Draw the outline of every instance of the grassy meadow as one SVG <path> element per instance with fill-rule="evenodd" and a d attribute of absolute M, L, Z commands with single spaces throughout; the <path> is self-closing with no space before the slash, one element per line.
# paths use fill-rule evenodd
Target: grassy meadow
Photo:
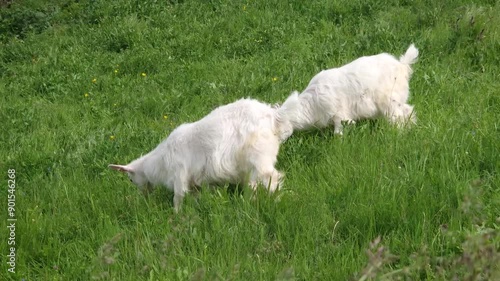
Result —
<path fill-rule="evenodd" d="M 397 0 L 270 0 L 234 1 L 210 0 L 114 0 L 14 0 L 0 3 L 0 165 L 2 176 L 0 223 L 1 280 L 453 280 L 500 280 L 500 3 L 493 0 L 464 1 Z M 421 52 L 410 83 L 410 103 L 415 105 L 419 124 L 408 130 L 397 130 L 383 120 L 365 121 L 345 127 L 343 137 L 335 136 L 332 129 L 296 133 L 281 146 L 277 167 L 286 173 L 283 189 L 270 196 L 262 191 L 254 195 L 249 189 L 205 188 L 197 197 L 186 195 L 181 213 L 174 214 L 171 192 L 159 188 L 147 199 L 129 182 L 126 176 L 106 168 L 109 163 L 125 164 L 154 148 L 178 125 L 200 119 L 216 107 L 247 96 L 271 103 L 281 102 L 294 90 L 303 90 L 314 75 L 322 69 L 343 65 L 361 56 L 387 52 L 400 57 L 412 42 Z M 10 262 L 12 234 L 15 244 L 15 273 L 9 272 Z M 8 210 L 8 195 L 15 194 L 15 209 Z M 8 227 L 15 216 L 15 231 Z M 7 181 L 15 176 L 15 187 Z"/>

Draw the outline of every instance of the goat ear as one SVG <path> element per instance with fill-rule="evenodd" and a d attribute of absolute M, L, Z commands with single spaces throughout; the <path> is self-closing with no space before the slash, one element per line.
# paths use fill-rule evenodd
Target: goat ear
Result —
<path fill-rule="evenodd" d="M 116 170 L 122 172 L 133 172 L 133 169 L 128 166 L 111 164 L 109 165 L 108 166 L 108 167 L 114 170 Z"/>

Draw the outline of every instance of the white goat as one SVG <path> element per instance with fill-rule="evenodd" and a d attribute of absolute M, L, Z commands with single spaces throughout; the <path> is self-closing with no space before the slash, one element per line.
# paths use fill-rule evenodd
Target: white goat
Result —
<path fill-rule="evenodd" d="M 185 194 L 190 188 L 207 184 L 232 183 L 248 183 L 254 190 L 259 183 L 268 188 L 272 192 L 278 188 L 283 176 L 275 167 L 280 143 L 290 136 L 294 130 L 289 120 L 291 115 L 295 115 L 299 104 L 298 99 L 298 93 L 293 93 L 280 108 L 276 109 L 268 105 L 252 99 L 242 99 L 233 103 L 219 107 L 197 122 L 184 124 L 175 129 L 169 136 L 152 151 L 126 165 L 109 165 L 110 168 L 127 173 L 130 180 L 134 183 L 146 194 L 156 185 L 163 185 L 174 191 L 174 207 L 177 212 L 180 208 Z"/>
<path fill-rule="evenodd" d="M 413 105 L 406 104 L 409 94 L 409 81 L 412 71 L 411 66 L 416 60 L 418 56 L 418 51 L 412 43 L 399 60 L 387 53 L 370 56 L 361 57 L 348 64 L 341 67 L 322 71 L 313 77 L 306 89 L 299 95 L 300 103 L 299 113 L 291 120 L 294 129 L 301 130 L 315 127 L 321 128 L 333 123 L 335 133 L 342 134 L 342 120 L 353 124 L 355 120 L 376 118 L 383 116 L 390 122 L 400 127 L 406 123 L 416 123 L 416 117 L 413 111 Z"/>

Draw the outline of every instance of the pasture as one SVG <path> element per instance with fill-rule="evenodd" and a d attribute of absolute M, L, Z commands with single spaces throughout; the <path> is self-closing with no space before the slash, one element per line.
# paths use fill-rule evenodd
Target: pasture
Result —
<path fill-rule="evenodd" d="M 0 171 L 3 177 L 0 198 L 0 280 L 452 280 L 500 280 L 500 5 L 498 1 L 364 0 L 305 1 L 295 0 L 210 1 L 84 0 L 15 0 L 0 6 Z M 172 193 L 160 188 L 145 198 L 125 176 L 106 167 L 111 163 L 127 163 L 154 148 L 178 125 L 200 119 L 216 107 L 248 96 L 271 104 L 281 102 L 294 90 L 302 91 L 319 70 L 344 65 L 361 56 L 387 52 L 399 57 L 413 42 L 420 52 L 410 83 L 410 103 L 414 105 L 419 122 L 409 130 L 398 130 L 383 120 L 367 121 L 345 126 L 343 136 L 334 135 L 333 128 L 295 133 L 280 147 L 277 167 L 285 173 L 283 189 L 270 196 L 262 190 L 254 194 L 247 188 L 206 187 L 196 196 L 186 195 L 181 212 L 173 212 Z"/>

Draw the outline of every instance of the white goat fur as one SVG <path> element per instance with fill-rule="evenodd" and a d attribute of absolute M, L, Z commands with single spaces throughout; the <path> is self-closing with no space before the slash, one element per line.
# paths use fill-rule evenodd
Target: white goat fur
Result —
<path fill-rule="evenodd" d="M 234 183 L 248 183 L 254 190 L 259 183 L 268 188 L 271 192 L 277 190 L 282 179 L 282 174 L 275 169 L 275 165 L 280 143 L 291 135 L 293 131 L 292 124 L 288 121 L 290 116 L 295 114 L 298 107 L 298 93 L 293 93 L 281 107 L 277 109 L 252 99 L 242 99 L 233 103 L 219 107 L 197 122 L 184 124 L 175 129 L 169 136 L 152 151 L 126 165 L 109 165 L 110 168 L 127 173 L 131 181 L 135 183 L 145 194 L 154 186 L 163 185 L 174 191 L 174 208 L 178 212 L 185 194 L 192 187 L 205 184 Z"/>
<path fill-rule="evenodd" d="M 362 119 L 370 119 L 385 116 L 391 123 L 401 126 L 407 123 L 416 123 L 416 117 L 412 105 L 407 104 L 409 93 L 409 82 L 412 72 L 411 66 L 416 60 L 418 56 L 418 51 L 412 43 L 399 60 L 387 53 L 370 56 L 361 57 L 348 64 L 341 67 L 322 71 L 313 77 L 306 89 L 299 95 L 300 105 L 299 114 L 291 120 L 294 129 L 300 130 L 312 128 L 320 128 L 325 127 L 333 123 L 335 133 L 342 134 L 342 121 L 352 122 Z"/>

